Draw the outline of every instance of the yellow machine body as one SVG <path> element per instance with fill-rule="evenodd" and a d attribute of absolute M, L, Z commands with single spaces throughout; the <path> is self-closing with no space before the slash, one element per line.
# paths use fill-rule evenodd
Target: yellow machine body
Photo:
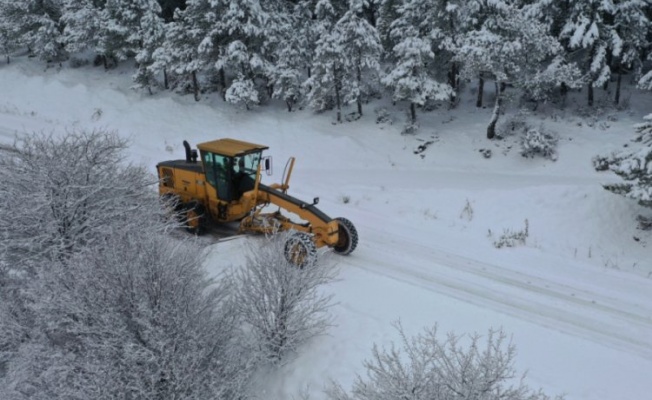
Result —
<path fill-rule="evenodd" d="M 296 230 L 310 235 L 316 247 L 324 246 L 342 248 L 347 245 L 346 240 L 351 240 L 349 231 L 347 236 L 341 234 L 342 219 L 332 219 L 316 207 L 317 199 L 311 203 L 307 203 L 287 194 L 294 158 L 291 159 L 290 167 L 284 182 L 268 185 L 261 184 L 261 172 L 264 162 L 262 152 L 269 147 L 234 139 L 221 139 L 198 144 L 199 155 L 185 141 L 186 159 L 161 162 L 156 166 L 160 180 L 159 191 L 162 196 L 174 197 L 182 207 L 184 206 L 202 218 L 195 223 L 240 221 L 240 232 L 252 232 L 269 233 L 280 230 Z M 262 213 L 263 207 L 270 204 L 278 206 L 280 211 L 269 213 Z M 280 212 L 281 209 L 298 216 L 303 221 L 295 222 Z M 354 238 L 357 244 L 357 232 Z"/>

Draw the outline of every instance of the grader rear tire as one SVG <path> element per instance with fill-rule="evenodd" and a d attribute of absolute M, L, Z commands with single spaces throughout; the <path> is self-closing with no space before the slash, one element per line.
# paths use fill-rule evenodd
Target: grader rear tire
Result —
<path fill-rule="evenodd" d="M 333 248 L 336 253 L 343 255 L 347 255 L 353 252 L 357 246 L 358 242 L 358 234 L 356 229 L 352 222 L 345 218 L 339 217 L 334 219 L 339 223 L 338 242 Z"/>
<path fill-rule="evenodd" d="M 199 235 L 203 234 L 205 232 L 207 223 L 207 219 L 204 207 L 203 205 L 197 202 L 191 202 L 184 205 L 184 208 L 182 214 L 184 224 L 187 231 L 194 234 Z"/>
<path fill-rule="evenodd" d="M 301 269 L 307 266 L 309 266 L 315 263 L 317 258 L 317 249 L 311 236 L 303 232 L 295 232 L 289 236 L 284 246 L 284 254 L 287 261 L 291 264 Z"/>

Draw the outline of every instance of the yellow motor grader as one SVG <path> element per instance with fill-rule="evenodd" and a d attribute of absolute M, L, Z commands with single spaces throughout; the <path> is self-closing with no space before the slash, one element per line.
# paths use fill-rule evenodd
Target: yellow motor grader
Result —
<path fill-rule="evenodd" d="M 261 154 L 269 147 L 238 140 L 225 138 L 196 145 L 199 152 L 184 141 L 185 159 L 160 162 L 157 166 L 160 195 L 173 203 L 187 230 L 197 234 L 203 233 L 210 224 L 239 221 L 239 232 L 245 232 L 272 234 L 281 231 L 293 231 L 285 244 L 285 256 L 291 263 L 302 266 L 315 260 L 317 248 L 327 246 L 339 254 L 348 255 L 357 247 L 358 235 L 353 224 L 346 218 L 331 218 L 317 208 L 318 198 L 309 203 L 288 195 L 289 182 L 295 160 L 292 156 L 288 162 L 282 182 L 269 185 L 261 183 L 262 170 L 270 172 L 272 159 Z M 298 216 L 303 221 L 295 222 L 280 211 L 285 210 Z M 279 207 L 277 211 L 262 213 L 264 207 L 271 204 Z"/>

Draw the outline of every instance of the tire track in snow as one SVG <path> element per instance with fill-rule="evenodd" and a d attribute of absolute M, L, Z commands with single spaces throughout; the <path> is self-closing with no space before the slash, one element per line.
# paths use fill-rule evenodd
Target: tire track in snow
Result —
<path fill-rule="evenodd" d="M 343 263 L 362 269 L 483 307 L 489 307 L 512 316 L 556 330 L 574 335 L 644 357 L 652 357 L 652 308 L 585 289 L 573 287 L 541 277 L 527 274 L 438 249 L 395 235 L 389 236 L 385 233 L 365 227 L 366 239 L 355 254 Z"/>

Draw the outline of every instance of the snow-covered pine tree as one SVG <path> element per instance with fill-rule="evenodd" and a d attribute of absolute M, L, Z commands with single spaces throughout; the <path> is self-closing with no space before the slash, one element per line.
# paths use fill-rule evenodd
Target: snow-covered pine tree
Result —
<path fill-rule="evenodd" d="M 147 15 L 160 13 L 160 6 L 156 0 L 107 0 L 100 12 L 100 28 L 97 34 L 96 52 L 103 58 L 105 67 L 109 67 L 113 64 L 134 56 L 142 49 L 143 43 L 141 20 Z"/>
<path fill-rule="evenodd" d="M 100 30 L 101 20 L 100 14 L 103 6 L 103 3 L 92 0 L 64 0 L 64 4 L 62 20 L 65 25 L 63 33 L 63 40 L 67 50 L 71 53 L 80 53 L 87 50 L 95 51 L 98 39 L 98 34 Z"/>
<path fill-rule="evenodd" d="M 652 207 L 652 113 L 644 117 L 645 122 L 635 125 L 636 136 L 633 140 L 635 144 L 622 151 L 612 153 L 611 155 L 604 157 L 597 156 L 594 160 L 594 165 L 596 169 L 601 171 L 609 170 L 615 173 L 623 179 L 623 183 L 603 185 L 605 189 L 628 198 L 633 199 L 643 206 L 648 207 Z"/>
<path fill-rule="evenodd" d="M 495 128 L 500 114 L 502 110 L 503 92 L 507 83 L 517 87 L 524 87 L 530 79 L 540 74 L 539 79 L 548 78 L 555 79 L 555 74 L 541 74 L 542 69 L 550 68 L 548 62 L 561 52 L 561 46 L 556 39 L 547 33 L 547 29 L 542 23 L 530 18 L 518 9 L 506 3 L 501 3 L 500 8 L 495 8 L 493 13 L 489 14 L 480 29 L 468 32 L 459 51 L 458 58 L 463 64 L 463 74 L 468 77 L 474 77 L 485 74 L 494 78 L 496 89 L 496 98 L 493 113 L 487 129 L 487 138 L 492 140 L 495 136 Z M 552 64 L 559 66 L 563 64 Z"/>
<path fill-rule="evenodd" d="M 335 107 L 337 111 L 337 121 L 341 123 L 341 108 L 343 100 L 343 82 L 345 71 L 346 57 L 343 53 L 338 31 L 333 32 L 325 33 L 318 39 L 312 70 L 313 74 L 304 82 L 307 92 L 307 98 L 310 106 L 316 110 L 321 111 Z"/>
<path fill-rule="evenodd" d="M 299 0 L 293 8 L 292 14 L 295 31 L 294 34 L 300 42 L 303 50 L 305 65 L 308 77 L 312 77 L 312 66 L 318 39 L 324 34 L 330 32 L 337 21 L 344 13 L 348 9 L 345 0 Z"/>
<path fill-rule="evenodd" d="M 448 84 L 439 82 L 433 75 L 433 67 L 435 60 L 433 37 L 433 30 L 435 26 L 431 11 L 434 7 L 433 0 L 406 0 L 404 4 L 397 9 L 399 16 L 391 25 L 391 38 L 397 43 L 392 50 L 395 62 L 387 75 L 382 78 L 382 83 L 393 90 L 393 100 L 398 101 L 408 100 L 410 104 L 410 123 L 416 123 L 416 107 L 424 105 L 427 100 L 448 100 L 454 91 Z"/>
<path fill-rule="evenodd" d="M 160 5 L 162 10 L 161 15 L 165 22 L 170 22 L 173 20 L 176 9 L 182 9 L 186 7 L 186 0 L 159 0 Z"/>
<path fill-rule="evenodd" d="M 139 26 L 140 38 L 139 48 L 135 58 L 139 68 L 132 78 L 137 86 L 148 90 L 151 95 L 153 87 L 158 86 L 155 70 L 150 66 L 155 62 L 153 54 L 162 44 L 165 38 L 165 29 L 163 19 L 159 16 L 161 11 L 157 1 L 153 0 L 151 5 L 145 9 L 141 17 Z"/>
<path fill-rule="evenodd" d="M 242 41 L 236 40 L 227 45 L 224 55 L 217 65 L 221 69 L 229 66 L 234 67 L 233 70 L 237 77 L 231 83 L 225 94 L 225 100 L 230 103 L 235 104 L 243 104 L 247 110 L 251 105 L 259 103 L 259 94 L 254 82 L 250 64 L 252 57 L 248 52 L 246 45 Z M 256 57 L 257 61 L 261 59 Z"/>
<path fill-rule="evenodd" d="M 492 15 L 508 7 L 508 3 L 504 0 L 470 0 L 463 3 L 463 8 L 460 10 L 462 26 L 460 30 L 462 34 L 462 38 L 457 37 L 457 49 L 463 44 L 458 41 L 464 39 L 464 35 L 469 32 L 480 30 L 487 19 Z M 476 102 L 476 108 L 483 108 L 485 78 L 483 69 L 477 69 L 477 76 L 465 76 L 466 79 L 478 79 L 478 86 Z M 463 60 L 459 56 L 454 58 L 458 63 L 462 64 Z M 465 70 L 468 72 L 468 68 Z"/>
<path fill-rule="evenodd" d="M 156 73 L 163 73 L 166 83 L 171 77 L 174 81 L 170 88 L 182 87 L 179 89 L 184 92 L 188 91 L 192 92 L 196 101 L 200 100 L 200 85 L 198 73 L 206 68 L 207 53 L 217 53 L 217 49 L 213 51 L 213 42 L 208 34 L 215 24 L 220 11 L 212 6 L 219 7 L 218 2 L 210 2 L 206 0 L 187 0 L 185 10 L 176 9 L 174 21 L 165 24 L 165 39 L 160 47 L 153 52 L 153 63 L 149 68 Z"/>
<path fill-rule="evenodd" d="M 281 99 L 286 103 L 289 113 L 293 110 L 294 105 L 298 103 L 302 97 L 303 93 L 302 88 L 303 76 L 303 72 L 308 62 L 308 55 L 309 49 L 306 45 L 306 38 L 294 32 L 299 24 L 295 15 L 288 15 L 280 18 L 280 23 L 275 24 L 276 30 L 273 36 L 278 39 L 273 47 L 274 57 L 275 62 L 267 64 L 272 68 L 269 72 L 272 78 L 271 83 L 273 87 L 272 97 Z M 265 45 L 266 50 L 271 46 Z"/>
<path fill-rule="evenodd" d="M 296 46 L 296 43 L 288 45 L 286 41 L 297 42 L 296 38 L 297 34 L 296 32 L 297 26 L 293 14 L 294 3 L 287 0 L 260 0 L 261 7 L 266 18 L 260 46 L 259 52 L 264 61 L 263 69 L 258 72 L 258 77 L 261 82 L 265 84 L 267 97 L 273 97 L 275 83 L 277 76 L 277 71 L 276 67 L 279 61 L 279 54 L 282 48 Z M 296 60 L 294 65 L 299 65 Z"/>
<path fill-rule="evenodd" d="M 314 10 L 314 14 L 317 20 L 316 26 L 318 30 L 318 33 L 331 32 L 337 22 L 349 8 L 348 0 L 312 0 L 315 1 Z"/>
<path fill-rule="evenodd" d="M 4 0 L 0 0 L 0 53 L 6 57 L 6 62 L 9 63 L 11 54 L 22 46 L 21 40 L 20 25 L 13 19 L 11 14 L 14 1 Z"/>
<path fill-rule="evenodd" d="M 302 67 L 309 78 L 312 74 L 312 66 L 317 40 L 319 36 L 317 26 L 314 20 L 316 18 L 315 11 L 315 0 L 299 0 L 292 10 L 293 32 L 294 39 L 298 42 L 302 52 L 303 57 L 298 61 L 303 63 Z"/>
<path fill-rule="evenodd" d="M 2 14 L 0 18 L 12 28 L 8 32 L 17 39 L 16 45 L 27 46 L 30 51 L 41 60 L 49 62 L 59 62 L 65 60 L 68 55 L 65 49 L 61 38 L 63 27 L 61 19 L 63 11 L 63 0 L 26 0 L 20 1 L 0 0 L 0 10 Z"/>
<path fill-rule="evenodd" d="M 230 102 L 243 103 L 248 106 L 255 97 L 257 101 L 260 97 L 254 81 L 257 76 L 264 76 L 267 69 L 265 59 L 261 53 L 266 31 L 265 26 L 269 19 L 267 13 L 262 7 L 258 0 L 229 0 L 225 6 L 210 37 L 221 39 L 213 42 L 212 47 L 219 49 L 220 58 L 215 60 L 214 67 L 228 76 L 234 76 L 237 87 L 233 89 L 225 99 Z M 251 90 L 257 92 L 252 94 Z"/>
<path fill-rule="evenodd" d="M 613 64 L 617 78 L 616 88 L 614 102 L 617 106 L 620 102 L 622 74 L 631 71 L 639 71 L 643 61 L 642 56 L 649 47 L 650 43 L 649 36 L 652 27 L 652 23 L 649 18 L 652 14 L 652 8 L 649 1 L 637 0 L 622 0 L 615 3 L 614 29 L 615 29 L 613 54 L 614 58 Z"/>
<path fill-rule="evenodd" d="M 382 49 L 377 30 L 365 19 L 362 13 L 365 0 L 350 0 L 350 8 L 334 27 L 341 45 L 341 50 L 345 58 L 344 69 L 345 76 L 342 83 L 343 99 L 344 103 L 357 103 L 357 113 L 362 116 L 362 101 L 369 97 L 375 82 L 379 79 L 380 66 L 379 62 Z"/>
<path fill-rule="evenodd" d="M 587 88 L 587 100 L 588 106 L 593 106 L 594 100 L 594 88 L 607 84 L 611 76 L 611 63 L 615 49 L 621 48 L 622 40 L 613 25 L 614 17 L 616 13 L 616 7 L 611 0 L 576 0 L 570 4 L 564 19 L 564 24 L 560 34 L 563 43 L 569 51 L 577 53 L 576 58 L 584 75 Z"/>
<path fill-rule="evenodd" d="M 397 43 L 391 35 L 391 25 L 399 16 L 398 7 L 403 4 L 404 0 L 381 0 L 378 13 L 377 28 L 382 45 L 384 50 L 382 55 L 384 60 L 391 61 L 394 54 L 392 50 Z"/>
<path fill-rule="evenodd" d="M 469 29 L 464 12 L 463 3 L 459 0 L 440 0 L 435 3 L 437 8 L 431 11 L 435 15 L 436 26 L 433 32 L 433 45 L 437 63 L 440 67 L 438 69 L 447 70 L 448 85 L 453 89 L 453 94 L 451 97 L 451 104 L 458 98 L 460 66 L 458 62 L 454 58 L 460 46 L 465 30 Z"/>

